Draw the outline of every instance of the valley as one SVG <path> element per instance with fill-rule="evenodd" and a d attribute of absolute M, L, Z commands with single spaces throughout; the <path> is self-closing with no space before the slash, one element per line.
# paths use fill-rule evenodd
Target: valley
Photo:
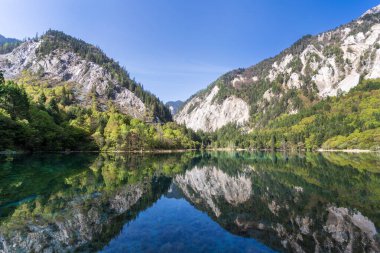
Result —
<path fill-rule="evenodd" d="M 380 6 L 373 7 L 374 1 L 309 1 L 281 0 L 259 1 L 203 1 L 199 0 L 185 1 L 76 1 L 21 0 L 1 2 L 0 33 L 0 253 L 54 252 L 219 253 L 283 253 L 331 252 L 344 253 L 380 253 Z"/>
<path fill-rule="evenodd" d="M 0 95 L 0 131 L 5 137 L 0 144 L 0 150 L 33 151 L 85 151 L 148 151 L 160 149 L 232 149 L 275 150 L 362 149 L 375 151 L 380 149 L 380 103 L 379 99 L 380 75 L 378 58 L 380 41 L 380 14 L 376 6 L 355 20 L 332 30 L 313 36 L 305 36 L 276 56 L 265 60 L 249 68 L 233 70 L 223 75 L 205 89 L 193 95 L 186 102 L 178 101 L 165 104 L 148 91 L 114 60 L 106 56 L 100 48 L 55 30 L 50 30 L 41 36 L 23 41 L 1 37 L 0 69 L 4 78 Z"/>

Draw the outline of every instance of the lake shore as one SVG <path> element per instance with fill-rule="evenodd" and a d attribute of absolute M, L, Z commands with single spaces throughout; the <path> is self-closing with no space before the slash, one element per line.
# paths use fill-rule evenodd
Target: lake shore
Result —
<path fill-rule="evenodd" d="M 269 150 L 246 149 L 242 148 L 208 148 L 204 149 L 171 149 L 167 150 L 163 149 L 149 150 L 130 150 L 126 151 L 108 150 L 92 150 L 94 151 L 86 150 L 78 150 L 56 151 L 37 151 L 33 152 L 25 151 L 0 151 L 0 155 L 13 155 L 17 154 L 40 153 L 120 153 L 118 154 L 127 153 L 139 154 L 148 153 L 153 154 L 176 153 L 180 153 L 194 151 L 220 151 L 231 152 L 235 151 L 262 152 L 292 152 L 290 153 L 299 152 L 310 152 L 304 150 L 300 151 L 292 150 L 275 150 L 277 151 Z M 379 151 L 360 149 L 323 149 L 321 148 L 311 152 L 322 152 L 320 153 L 329 152 L 333 152 L 354 153 L 380 153 L 380 149 Z"/>
<path fill-rule="evenodd" d="M 341 150 L 337 149 L 318 149 L 317 152 L 336 152 L 353 153 L 379 153 L 380 151 L 369 150 L 359 149 L 345 149 Z"/>

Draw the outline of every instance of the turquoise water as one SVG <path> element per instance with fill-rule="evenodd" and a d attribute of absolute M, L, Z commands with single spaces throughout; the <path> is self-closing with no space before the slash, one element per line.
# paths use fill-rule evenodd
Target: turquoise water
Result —
<path fill-rule="evenodd" d="M 306 252 L 380 252 L 380 238 L 378 231 L 380 224 L 380 158 L 378 154 L 346 154 L 342 153 L 289 155 L 278 153 L 226 153 L 222 152 L 210 153 L 189 152 L 174 154 L 146 155 L 50 154 L 5 156 L 0 156 L 0 251 L 19 252 L 42 251 L 111 252 L 298 252 L 302 250 Z"/>

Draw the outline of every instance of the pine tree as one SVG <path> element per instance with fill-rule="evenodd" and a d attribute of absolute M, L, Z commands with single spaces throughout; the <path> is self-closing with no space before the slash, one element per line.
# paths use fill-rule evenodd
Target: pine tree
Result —
<path fill-rule="evenodd" d="M 42 92 L 39 97 L 38 100 L 38 102 L 39 106 L 43 107 L 44 106 L 46 101 L 46 97 L 44 93 L 45 92 Z"/>

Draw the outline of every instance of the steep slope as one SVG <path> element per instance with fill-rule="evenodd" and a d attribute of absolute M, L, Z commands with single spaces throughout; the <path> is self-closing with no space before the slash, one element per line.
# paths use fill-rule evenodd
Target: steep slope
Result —
<path fill-rule="evenodd" d="M 231 125 L 226 126 L 214 133 L 207 134 L 210 138 L 203 143 L 210 143 L 210 147 L 219 148 L 217 147 L 264 149 L 271 150 L 315 150 L 320 148 L 327 149 L 349 149 L 380 150 L 380 79 L 362 80 L 357 86 L 351 89 L 348 93 L 341 96 L 333 97 L 329 97 L 309 107 L 301 109 L 297 114 L 284 114 L 269 122 L 266 126 L 247 132 L 243 131 L 238 127 Z"/>
<path fill-rule="evenodd" d="M 275 57 L 267 59 L 247 69 L 238 69 L 227 73 L 214 82 L 206 89 L 197 93 L 189 99 L 175 117 L 176 122 L 183 124 L 195 130 L 214 131 L 231 122 L 240 125 L 247 125 L 253 128 L 259 128 L 283 113 L 294 114 L 303 108 L 308 107 L 325 97 L 338 95 L 348 91 L 359 83 L 360 79 L 372 79 L 380 77 L 380 5 L 364 13 L 360 18 L 347 24 L 315 36 L 307 35 Z"/>
<path fill-rule="evenodd" d="M 144 90 L 141 85 L 137 83 L 129 77 L 128 73 L 116 62 L 108 57 L 98 48 L 60 32 L 51 30 L 38 39 L 30 40 L 23 43 L 7 54 L 0 55 L 0 71 L 3 71 L 6 79 L 19 79 L 26 75 L 34 77 L 35 85 L 41 85 L 46 82 L 49 86 L 55 86 L 70 83 L 72 85 L 76 103 L 85 106 L 91 106 L 95 97 L 100 109 L 108 109 L 110 105 L 109 102 L 121 112 L 137 118 L 153 121 L 166 121 L 171 120 L 171 116 L 170 112 L 157 97 Z"/>

